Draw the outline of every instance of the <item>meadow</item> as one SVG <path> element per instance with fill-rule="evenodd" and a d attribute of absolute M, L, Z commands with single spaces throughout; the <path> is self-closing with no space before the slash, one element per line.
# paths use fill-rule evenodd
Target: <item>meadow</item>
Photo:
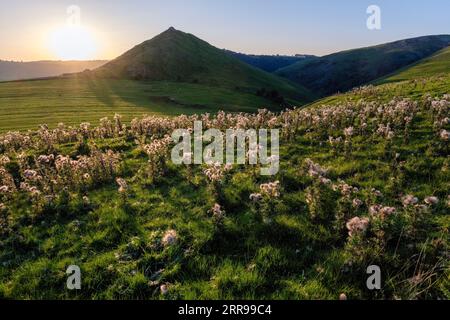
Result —
<path fill-rule="evenodd" d="M 0 134 L 0 297 L 24 299 L 391 299 L 450 299 L 449 238 L 449 130 L 450 78 L 448 74 L 423 76 L 423 80 L 405 78 L 376 86 L 368 86 L 322 100 L 304 108 L 275 113 L 265 110 L 254 113 L 222 113 L 173 117 L 137 116 L 135 111 L 126 113 L 130 101 L 158 94 L 158 87 L 142 85 L 144 95 L 127 99 L 128 81 L 118 83 L 110 96 L 88 115 L 98 118 L 113 112 L 125 112 L 123 117 L 111 114 L 95 124 L 84 123 L 74 126 L 42 127 L 37 131 Z M 166 135 L 176 128 L 190 128 L 194 120 L 202 120 L 205 128 L 277 128 L 281 130 L 281 169 L 275 177 L 263 177 L 258 174 L 258 166 L 174 165 L 169 156 L 173 143 Z M 82 273 L 82 290 L 66 290 L 66 267 L 74 264 L 80 266 Z M 383 277 L 382 290 L 369 291 L 366 286 L 368 265 L 380 265 Z M 46 99 L 58 99 L 60 92 L 37 88 L 29 106 L 39 112 Z M 86 94 L 80 101 L 67 90 L 61 102 L 69 108 L 104 99 Z M 21 126 L 20 120 L 2 115 L 2 125 Z M 182 91 L 176 97 L 182 101 L 201 101 Z M 217 99 L 228 99 L 231 110 L 237 98 L 224 93 Z M 50 117 L 66 121 L 63 114 L 54 113 Z M 129 123 L 125 123 L 132 115 L 136 118 Z"/>
<path fill-rule="evenodd" d="M 128 122 L 134 117 L 141 115 L 172 115 L 217 112 L 219 105 L 221 110 L 232 112 L 242 111 L 253 112 L 259 107 L 264 106 L 277 109 L 276 104 L 263 98 L 255 95 L 256 89 L 252 92 L 240 92 L 232 88 L 222 87 L 211 87 L 199 84 L 162 81 L 143 81 L 68 77 L 46 80 L 37 80 L 8 82 L 0 83 L 0 132 L 6 132 L 12 130 L 23 130 L 36 129 L 42 124 L 46 124 L 54 129 L 61 121 L 67 125 L 77 125 L 83 122 L 90 122 L 97 125 L 100 118 L 113 115 L 117 113 L 122 115 L 124 121 Z"/>

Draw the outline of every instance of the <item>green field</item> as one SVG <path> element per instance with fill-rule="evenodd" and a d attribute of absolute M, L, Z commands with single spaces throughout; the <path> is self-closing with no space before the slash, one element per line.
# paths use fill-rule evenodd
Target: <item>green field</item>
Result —
<path fill-rule="evenodd" d="M 207 180 L 200 167 L 176 166 L 168 160 L 160 163 L 161 172 L 149 175 L 148 158 L 132 137 L 120 136 L 110 139 L 88 139 L 88 147 L 75 143 L 64 143 L 52 146 L 49 152 L 40 144 L 24 150 L 32 166 L 40 154 L 67 154 L 73 157 L 92 152 L 94 147 L 104 151 L 111 149 L 121 154 L 120 168 L 115 174 L 88 184 L 75 185 L 64 191 L 54 191 L 54 197 L 31 198 L 26 192 L 16 192 L 3 198 L 0 241 L 0 298 L 31 299 L 338 299 L 343 292 L 350 299 L 449 299 L 448 230 L 450 226 L 447 200 L 449 187 L 448 152 L 445 145 L 437 140 L 430 110 L 421 98 L 413 98 L 419 105 L 406 140 L 401 126 L 396 129 L 396 135 L 391 144 L 371 132 L 352 136 L 351 151 L 335 150 L 328 145 L 328 135 L 343 136 L 343 129 L 352 124 L 359 133 L 359 124 L 340 114 L 338 127 L 300 125 L 294 138 L 281 140 L 281 171 L 274 177 L 266 178 L 256 174 L 253 166 L 236 166 L 216 188 Z M 381 103 L 388 98 L 410 98 L 417 88 L 412 80 L 381 86 L 365 94 L 343 95 L 330 102 L 337 109 L 342 101 L 366 100 Z M 372 220 L 370 231 L 356 238 L 349 238 L 344 221 L 354 216 L 369 217 L 368 208 L 373 203 L 396 207 L 396 213 L 386 220 Z M 349 198 L 321 184 L 307 173 L 307 157 L 328 170 L 326 176 L 335 184 L 341 179 L 357 189 Z M 260 191 L 260 184 L 280 180 L 280 197 L 268 201 L 269 211 L 251 203 L 248 195 Z M 413 207 L 403 207 L 402 200 L 407 193 L 416 196 L 420 202 L 432 194 L 440 200 L 437 205 L 426 206 L 428 212 L 417 217 Z M 368 291 L 366 287 L 366 267 L 372 264 L 380 265 L 383 272 L 383 291 Z M 82 272 L 82 291 L 65 290 L 66 269 L 71 264 L 80 265 Z M 4 152 L 13 160 L 5 167 L 18 181 L 22 180 L 17 152 Z M 447 82 L 437 77 L 428 81 L 423 96 L 429 93 L 434 97 Z M 163 246 L 161 242 L 167 230 L 176 230 L 178 239 L 173 245 Z M 219 220 L 212 216 L 211 207 L 218 202 L 226 214 Z M 115 177 L 124 178 L 128 184 L 126 195 L 118 192 Z M 40 167 L 47 180 L 53 179 L 53 170 Z M 362 208 L 351 207 L 353 197 L 363 200 Z M 374 200 L 372 188 L 379 190 L 382 196 Z M 272 218 L 264 223 L 265 214 Z M 161 285 L 168 289 L 164 294 Z"/>
<path fill-rule="evenodd" d="M 96 124 L 100 118 L 110 116 L 119 113 L 124 117 L 124 121 L 128 121 L 135 117 L 145 114 L 172 115 L 214 112 L 221 110 L 232 112 L 243 111 L 251 112 L 264 107 L 275 107 L 273 103 L 261 97 L 227 88 L 211 87 L 203 85 L 160 81 L 147 82 L 128 80 L 121 80 L 65 78 L 59 78 L 51 80 L 19 81 L 15 82 L 0 83 L 0 131 L 35 129 L 42 123 L 54 127 L 60 122 L 74 126 L 86 121 Z"/>
<path fill-rule="evenodd" d="M 203 173 L 204 166 L 176 166 L 161 152 L 159 160 L 151 160 L 137 140 L 143 138 L 139 132 L 116 133 L 110 138 L 89 137 L 80 132 L 72 142 L 49 143 L 45 135 L 30 135 L 35 143 L 25 146 L 3 145 L 1 138 L 2 155 L 8 156 L 0 182 L 18 185 L 25 181 L 37 185 L 38 194 L 22 190 L 0 194 L 0 298 L 13 299 L 337 299 L 344 293 L 349 299 L 450 299 L 449 233 L 450 217 L 448 140 L 439 138 L 441 131 L 450 127 L 442 120 L 448 117 L 448 109 L 434 110 L 428 102 L 428 94 L 441 105 L 450 87 L 450 74 L 434 73 L 442 63 L 439 55 L 392 78 L 399 80 L 327 98 L 277 119 L 276 126 L 293 135 L 282 134 L 279 174 L 272 177 L 261 177 L 254 166 L 235 166 L 215 185 Z M 61 103 L 54 111 L 68 107 L 69 121 L 75 121 L 73 106 L 84 105 L 87 119 L 129 110 L 128 118 L 135 114 L 136 106 L 167 91 L 166 85 L 175 90 L 179 84 L 161 83 L 137 83 L 128 81 L 108 82 L 87 87 L 72 80 L 1 84 L 11 88 L 4 93 L 20 95 L 19 87 L 25 85 L 22 98 L 10 99 L 19 103 L 25 115 L 14 122 L 10 115 L 1 120 L 12 127 L 20 127 L 27 123 L 27 112 L 37 104 L 34 114 L 42 114 L 46 101 Z M 88 155 L 94 169 L 86 182 L 78 170 L 59 173 L 54 163 L 39 160 L 39 155 L 70 155 L 72 160 Z M 66 267 L 73 264 L 79 265 L 82 272 L 82 290 L 72 291 L 66 289 Z M 194 87 L 187 85 L 172 97 L 187 104 L 198 103 L 211 97 L 203 87 L 198 89 L 198 97 L 187 93 Z M 376 264 L 382 269 L 382 290 L 369 291 L 366 286 L 367 266 Z M 279 194 L 252 204 L 250 194 L 261 192 L 261 184 L 279 180 Z M 108 150 L 119 153 L 121 157 L 116 170 L 110 173 L 94 159 Z M 347 222 L 357 216 L 369 220 L 367 230 L 350 235 Z M 326 170 L 323 174 L 330 182 L 323 182 L 311 173 L 310 160 Z M 217 96 L 217 103 L 226 103 L 221 99 L 231 99 L 230 109 L 236 108 L 237 98 L 226 91 Z M 395 135 L 389 139 L 377 133 L 379 126 L 389 124 Z M 392 214 L 370 213 L 374 205 L 396 209 Z M 24 169 L 36 169 L 43 178 L 28 181 Z M 337 146 L 330 146 L 329 136 L 350 140 Z M 127 182 L 126 192 L 119 192 L 116 180 L 119 176 Z M 176 240 L 169 244 L 163 242 L 168 231 L 176 233 Z M 211 210 L 217 202 L 225 213 L 216 217 Z M 422 68 L 422 79 L 411 78 L 414 68 Z M 417 198 L 417 205 L 405 204 L 407 194 Z M 145 144 L 161 138 L 165 132 L 157 136 L 148 136 Z M 158 112 L 169 114 L 164 105 L 156 104 Z M 353 126 L 353 133 L 349 139 L 343 132 Z M 298 115 L 303 117 L 298 126 L 294 124 Z M 406 124 L 405 116 L 412 116 L 411 122 Z M 430 203 L 430 195 L 437 199 Z"/>

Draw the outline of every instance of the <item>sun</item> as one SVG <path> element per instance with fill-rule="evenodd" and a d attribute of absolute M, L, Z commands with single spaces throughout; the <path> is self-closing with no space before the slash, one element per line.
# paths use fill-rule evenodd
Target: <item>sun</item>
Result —
<path fill-rule="evenodd" d="M 64 60 L 88 60 L 94 58 L 97 50 L 97 45 L 94 37 L 91 31 L 85 27 L 81 26 L 75 26 L 67 25 L 51 32 L 49 36 L 49 48 L 54 55 L 59 59 Z"/>

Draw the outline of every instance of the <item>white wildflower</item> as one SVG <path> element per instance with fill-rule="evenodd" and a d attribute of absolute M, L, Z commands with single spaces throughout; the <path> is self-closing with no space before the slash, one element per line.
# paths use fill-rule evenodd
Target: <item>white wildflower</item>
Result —
<path fill-rule="evenodd" d="M 165 247 L 173 245 L 177 243 L 178 239 L 178 235 L 176 231 L 172 229 L 167 231 L 166 231 L 162 238 L 161 243 L 162 241 L 163 246 L 165 246 Z"/>

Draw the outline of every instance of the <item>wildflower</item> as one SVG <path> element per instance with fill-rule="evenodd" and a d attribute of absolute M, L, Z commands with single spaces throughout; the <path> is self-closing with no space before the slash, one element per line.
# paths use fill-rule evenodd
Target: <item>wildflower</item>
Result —
<path fill-rule="evenodd" d="M 326 176 L 327 172 L 327 170 L 323 168 L 319 165 L 315 163 L 311 160 L 310 159 L 306 159 L 305 161 L 308 167 L 308 173 L 310 177 L 315 177 Z"/>
<path fill-rule="evenodd" d="M 342 141 L 342 137 L 334 138 L 331 136 L 330 135 L 328 140 L 330 145 L 333 146 L 339 145 Z"/>
<path fill-rule="evenodd" d="M 31 193 L 32 196 L 38 197 L 41 193 L 37 187 L 31 187 L 27 190 Z"/>
<path fill-rule="evenodd" d="M 218 163 L 208 166 L 208 168 L 204 169 L 203 172 L 206 176 L 211 182 L 218 182 L 222 180 L 224 176 L 225 168 L 221 168 L 223 167 Z"/>
<path fill-rule="evenodd" d="M 407 196 L 403 198 L 402 202 L 405 207 L 408 206 L 414 205 L 418 203 L 418 198 L 413 196 L 414 195 L 407 195 Z"/>
<path fill-rule="evenodd" d="M 440 133 L 440 138 L 444 141 L 448 141 L 449 139 L 450 132 L 445 130 L 442 130 Z"/>
<path fill-rule="evenodd" d="M 5 193 L 5 194 L 9 192 L 10 190 L 8 186 L 4 185 L 2 186 L 0 186 L 0 193 Z"/>
<path fill-rule="evenodd" d="M 347 297 L 345 293 L 341 293 L 339 297 L 339 300 L 343 301 L 347 300 Z"/>
<path fill-rule="evenodd" d="M 393 207 L 383 207 L 379 212 L 382 218 L 385 218 L 395 213 L 396 211 L 397 210 Z"/>
<path fill-rule="evenodd" d="M 0 159 L 0 166 L 4 166 L 6 164 L 10 163 L 10 161 L 9 157 L 5 156 L 1 156 Z"/>
<path fill-rule="evenodd" d="M 362 206 L 363 202 L 359 199 L 355 198 L 352 202 L 353 207 L 358 208 L 361 206 Z"/>
<path fill-rule="evenodd" d="M 329 179 L 321 176 L 319 178 L 320 183 L 324 184 L 325 185 L 329 185 L 333 182 Z"/>
<path fill-rule="evenodd" d="M 5 209 L 6 211 L 6 205 L 5 205 L 2 203 L 0 203 L 0 212 L 4 211 Z"/>
<path fill-rule="evenodd" d="M 344 130 L 344 134 L 346 137 L 350 137 L 353 136 L 354 132 L 354 128 L 352 127 L 348 127 L 350 128 L 345 128 Z"/>
<path fill-rule="evenodd" d="M 170 246 L 176 244 L 178 239 L 178 235 L 176 231 L 172 229 L 167 231 L 166 231 L 162 238 L 162 243 L 164 247 Z"/>
<path fill-rule="evenodd" d="M 29 184 L 25 182 L 21 182 L 20 185 L 20 189 L 24 191 L 28 191 L 30 187 L 30 185 Z"/>
<path fill-rule="evenodd" d="M 85 205 L 89 205 L 90 204 L 90 200 L 87 196 L 83 196 L 82 201 L 83 199 L 83 204 Z"/>
<path fill-rule="evenodd" d="M 439 199 L 438 198 L 434 196 L 430 196 L 430 197 L 425 198 L 424 202 L 429 205 L 435 205 L 439 203 Z"/>
<path fill-rule="evenodd" d="M 342 195 L 347 197 L 351 195 L 352 192 L 354 192 L 355 188 L 350 185 L 349 185 L 344 182 L 342 180 L 338 186 L 335 186 L 335 190 L 337 190 L 339 189 Z"/>
<path fill-rule="evenodd" d="M 369 208 L 369 214 L 373 217 L 380 217 L 383 219 L 387 218 L 388 217 L 396 212 L 396 208 L 392 207 L 378 205 L 374 205 Z"/>
<path fill-rule="evenodd" d="M 117 178 L 116 181 L 119 186 L 118 192 L 120 193 L 124 193 L 126 192 L 128 188 L 127 184 L 125 180 L 121 178 Z"/>
<path fill-rule="evenodd" d="M 260 186 L 261 194 L 264 195 L 265 195 L 271 198 L 276 198 L 280 196 L 279 187 L 279 181 L 274 181 L 276 182 L 272 182 L 265 184 L 261 184 Z"/>
<path fill-rule="evenodd" d="M 372 216 L 377 216 L 380 211 L 382 207 L 381 205 L 374 205 L 369 208 L 369 214 Z"/>
<path fill-rule="evenodd" d="M 48 164 L 54 160 L 54 155 L 52 154 L 48 156 L 46 155 L 41 155 L 38 157 L 37 162 L 43 165 Z"/>
<path fill-rule="evenodd" d="M 355 235 L 360 234 L 364 234 L 367 229 L 369 225 L 369 220 L 366 218 L 353 217 L 355 218 L 353 218 L 347 222 L 346 227 L 347 228 L 349 232 L 348 233 L 351 238 Z"/>
<path fill-rule="evenodd" d="M 259 193 L 252 193 L 249 197 L 249 199 L 253 202 L 258 202 L 262 200 L 262 195 Z"/>
<path fill-rule="evenodd" d="M 371 191 L 374 196 L 378 197 L 382 197 L 382 195 L 381 191 L 378 190 L 374 188 L 372 188 Z"/>
<path fill-rule="evenodd" d="M 38 175 L 36 171 L 32 170 L 25 170 L 24 173 L 24 177 L 27 179 L 31 180 L 36 179 Z"/>
<path fill-rule="evenodd" d="M 213 216 L 216 220 L 220 221 L 224 217 L 225 213 L 221 208 L 221 206 L 220 205 L 216 203 L 210 211 L 213 213 Z"/>
<path fill-rule="evenodd" d="M 160 286 L 160 288 L 161 294 L 166 295 L 167 295 L 169 290 L 168 291 L 168 286 L 164 284 Z"/>

